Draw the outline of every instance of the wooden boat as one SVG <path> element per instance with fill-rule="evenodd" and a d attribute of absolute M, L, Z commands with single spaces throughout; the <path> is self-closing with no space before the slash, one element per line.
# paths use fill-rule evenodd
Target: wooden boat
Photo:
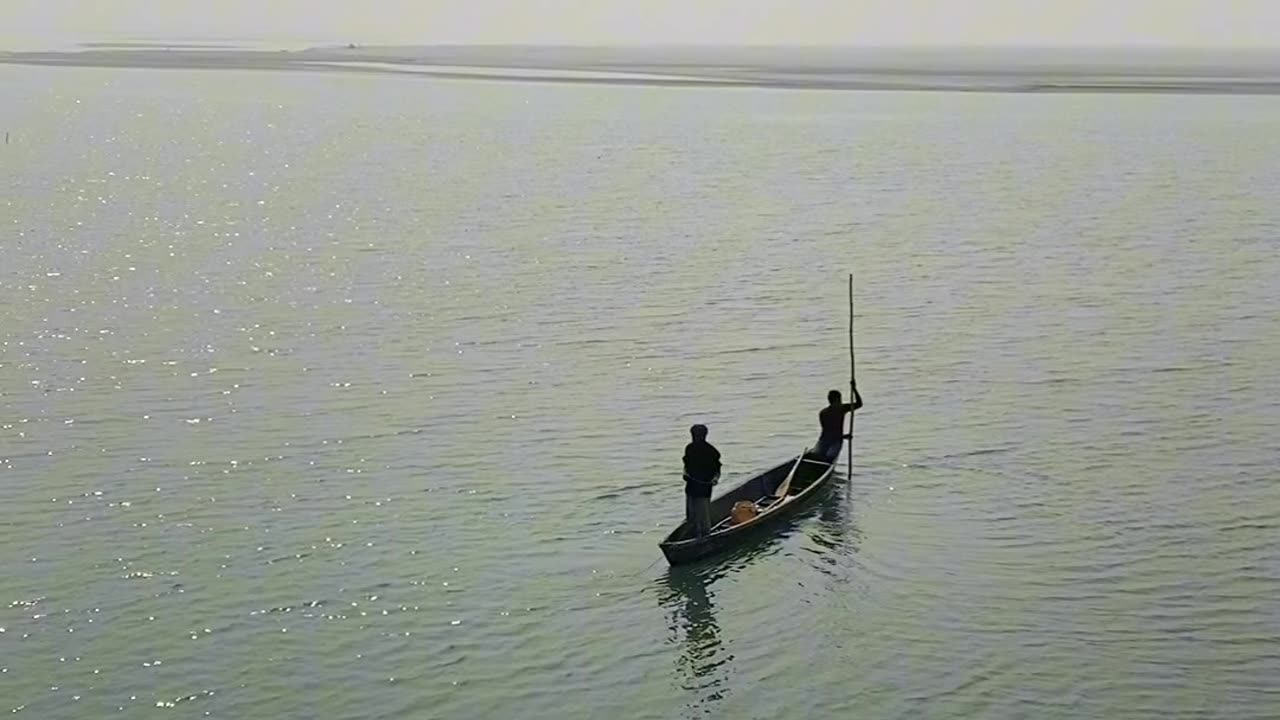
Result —
<path fill-rule="evenodd" d="M 829 461 L 810 457 L 808 451 L 745 481 L 711 502 L 710 511 L 712 531 L 706 536 L 696 538 L 687 522 L 682 522 L 658 545 L 671 565 L 689 563 L 738 546 L 775 521 L 794 513 L 825 486 L 833 475 L 838 456 Z M 731 514 L 735 505 L 743 500 L 754 505 L 755 516 L 735 524 Z"/>
<path fill-rule="evenodd" d="M 839 453 L 829 460 L 811 457 L 807 449 L 798 456 L 747 480 L 710 503 L 711 532 L 701 537 L 694 536 L 688 522 L 682 522 L 659 545 L 669 563 L 675 565 L 692 562 L 744 544 L 756 532 L 797 511 L 818 494 L 833 476 Z M 849 333 L 851 397 L 857 398 L 854 348 L 853 275 L 849 274 Z M 734 506 L 743 502 L 745 513 L 734 513 Z M 847 439 L 852 437 L 853 419 L 850 415 Z M 852 475 L 852 455 L 848 472 Z"/>

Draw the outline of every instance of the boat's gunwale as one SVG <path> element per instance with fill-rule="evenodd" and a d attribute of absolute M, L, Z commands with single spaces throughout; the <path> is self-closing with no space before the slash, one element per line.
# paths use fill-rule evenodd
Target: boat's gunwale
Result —
<path fill-rule="evenodd" d="M 783 508 L 796 505 L 825 485 L 832 474 L 838 461 L 838 456 L 828 463 L 814 460 L 828 467 L 801 492 L 775 503 L 763 512 L 748 521 L 704 536 L 675 541 L 669 539 L 685 524 L 681 522 L 658 546 L 664 550 L 680 550 L 713 543 L 757 527 L 769 519 L 778 515 Z M 806 451 L 782 464 L 755 474 L 723 495 L 729 495 L 781 467 L 799 460 L 805 460 Z"/>

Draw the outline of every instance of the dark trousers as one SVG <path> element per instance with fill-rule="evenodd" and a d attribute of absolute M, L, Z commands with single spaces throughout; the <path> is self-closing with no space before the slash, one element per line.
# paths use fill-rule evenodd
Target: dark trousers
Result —
<path fill-rule="evenodd" d="M 839 453 L 842 447 L 843 439 L 839 438 L 826 439 L 820 438 L 812 454 L 829 461 L 835 458 Z"/>
<path fill-rule="evenodd" d="M 694 536 L 700 537 L 708 534 L 710 530 L 710 497 L 697 497 L 686 495 L 686 521 L 692 530 Z"/>

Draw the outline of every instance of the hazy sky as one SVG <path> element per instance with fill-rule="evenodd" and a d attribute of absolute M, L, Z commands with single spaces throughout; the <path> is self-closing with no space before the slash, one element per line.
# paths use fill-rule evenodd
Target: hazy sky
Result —
<path fill-rule="evenodd" d="M 554 43 L 587 44 L 638 43 L 849 44 L 1110 44 L 1241 46 L 1280 46 L 1280 0 L 0 0 L 0 33 L 12 37 L 244 37 L 306 41 L 376 43 Z"/>

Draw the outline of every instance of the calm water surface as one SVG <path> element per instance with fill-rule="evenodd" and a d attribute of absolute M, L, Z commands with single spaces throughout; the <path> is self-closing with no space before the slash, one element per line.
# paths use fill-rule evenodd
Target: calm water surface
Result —
<path fill-rule="evenodd" d="M 1274 309 L 1280 304 L 1280 98 L 1085 95 L 879 94 L 463 83 L 327 74 L 66 70 L 0 67 L 0 251 L 0 710 L 33 717 L 426 718 L 1266 718 L 1280 716 L 1280 336 Z M 683 511 L 678 461 L 689 423 L 707 422 L 731 480 L 772 465 L 812 441 L 825 391 L 847 384 L 845 273 L 857 273 L 858 379 L 868 404 L 857 422 L 855 471 L 780 534 L 715 564 L 669 572 L 655 546 Z"/>

